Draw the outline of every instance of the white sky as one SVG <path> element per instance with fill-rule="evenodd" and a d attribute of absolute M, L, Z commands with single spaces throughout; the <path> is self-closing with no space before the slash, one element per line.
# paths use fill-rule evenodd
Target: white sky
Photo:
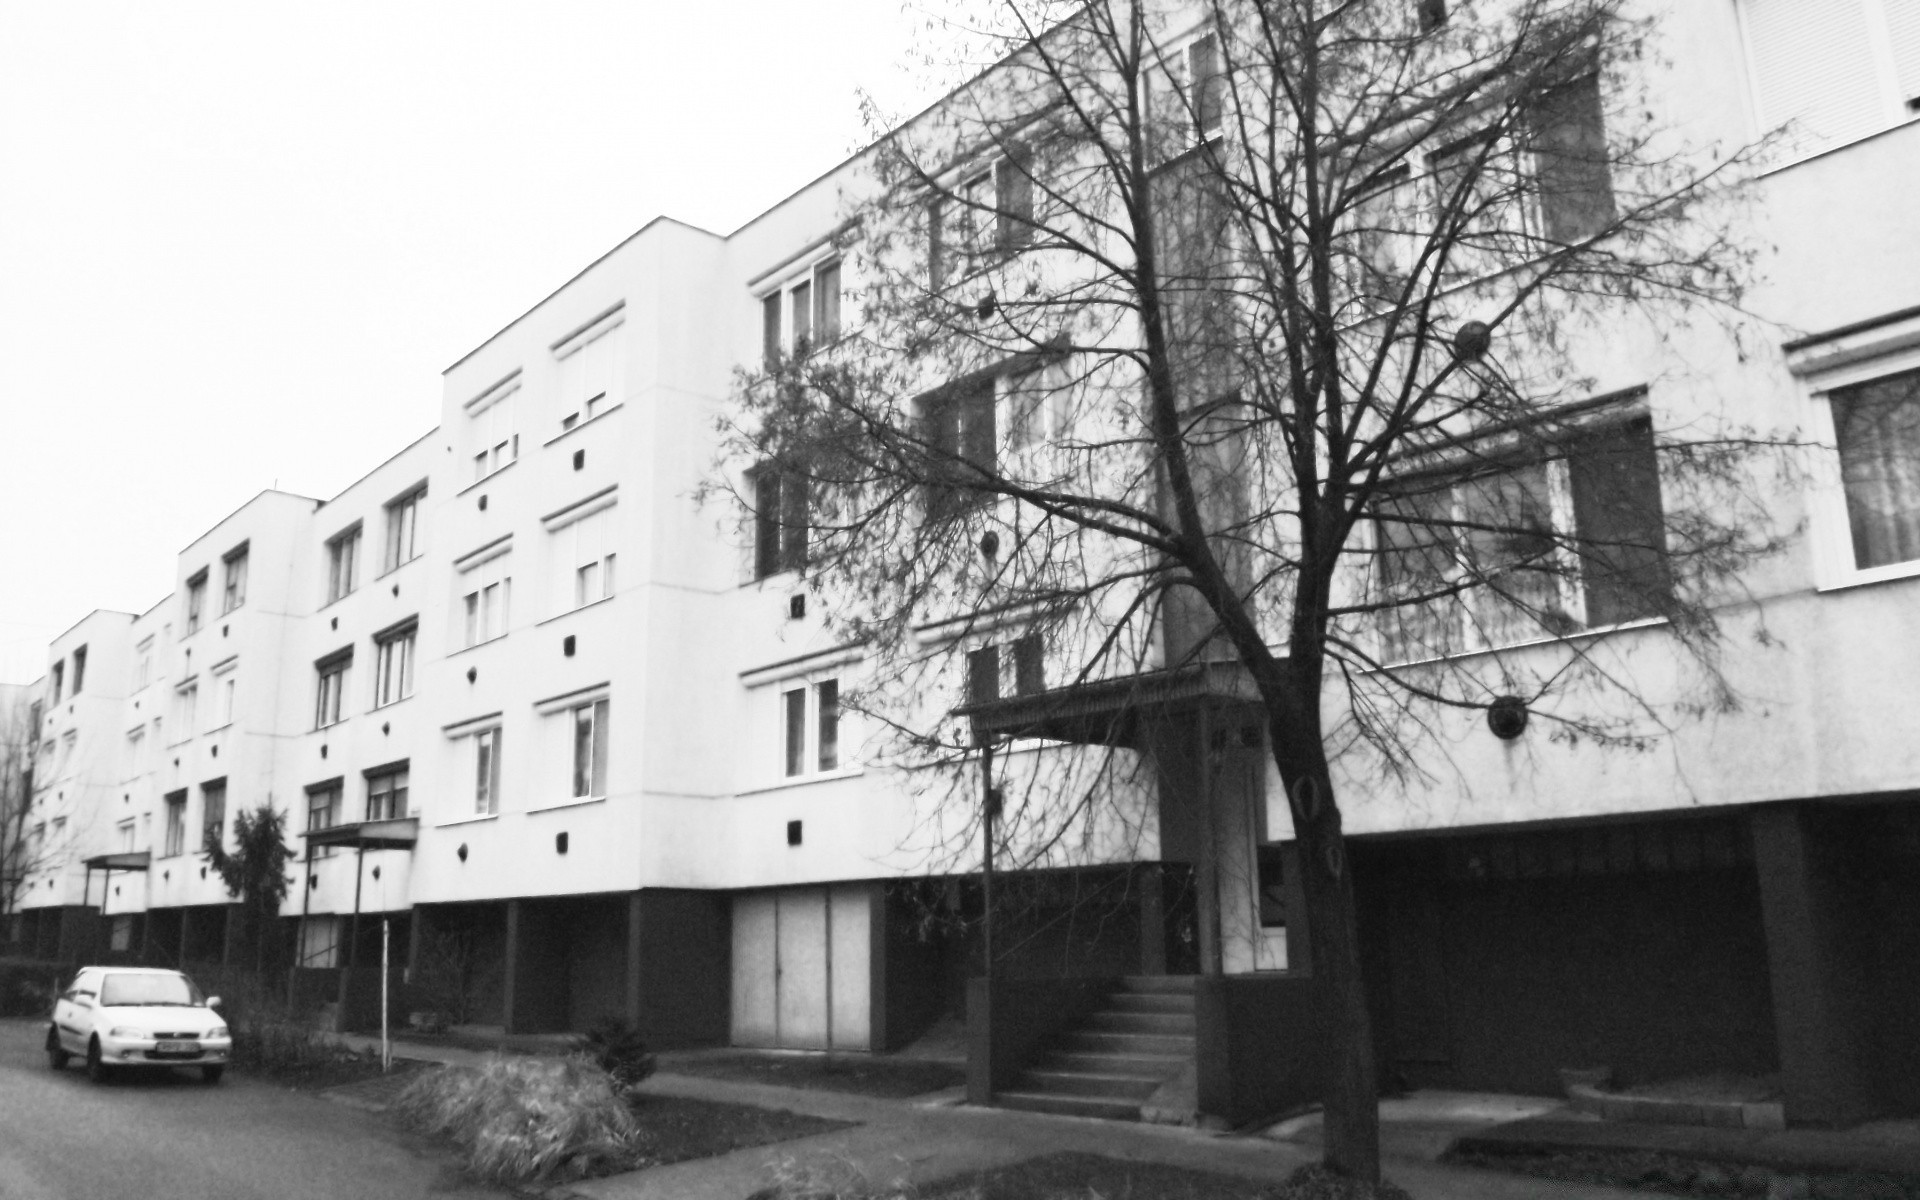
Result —
<path fill-rule="evenodd" d="M 0 681 L 27 682 L 43 671 L 45 642 L 96 607 L 141 612 L 168 591 L 177 551 L 264 487 L 327 498 L 438 422 L 439 371 L 659 213 L 725 234 L 837 163 L 862 140 L 855 89 L 867 88 L 898 112 L 933 94 L 907 62 L 920 34 L 899 0 L 470 3 L 90 2 L 0 0 L 0 513 Z"/>

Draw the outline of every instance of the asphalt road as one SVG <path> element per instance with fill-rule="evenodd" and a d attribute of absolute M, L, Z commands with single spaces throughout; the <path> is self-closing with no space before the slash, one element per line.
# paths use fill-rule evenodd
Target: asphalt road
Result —
<path fill-rule="evenodd" d="M 194 1070 L 121 1078 L 102 1086 L 91 1085 L 77 1061 L 59 1074 L 48 1069 L 44 1053 L 45 1020 L 0 1019 L 0 1200 L 382 1200 L 425 1197 L 499 1200 L 505 1194 L 461 1182 L 444 1156 L 386 1126 L 380 1117 L 315 1096 L 229 1073 L 220 1085 L 205 1086 Z"/>

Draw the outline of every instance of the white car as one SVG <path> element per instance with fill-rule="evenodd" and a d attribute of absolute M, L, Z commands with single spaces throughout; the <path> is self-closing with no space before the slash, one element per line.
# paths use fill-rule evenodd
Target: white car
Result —
<path fill-rule="evenodd" d="M 186 1065 L 198 1066 L 205 1083 L 218 1083 L 232 1049 L 228 1026 L 212 1009 L 220 1003 L 219 997 L 206 998 L 189 978 L 178 971 L 152 968 L 93 966 L 81 968 L 55 1004 L 46 1043 L 49 1066 L 62 1071 L 72 1056 L 84 1057 L 90 1079 L 100 1083 L 113 1070 L 136 1067 L 166 1069 Z"/>

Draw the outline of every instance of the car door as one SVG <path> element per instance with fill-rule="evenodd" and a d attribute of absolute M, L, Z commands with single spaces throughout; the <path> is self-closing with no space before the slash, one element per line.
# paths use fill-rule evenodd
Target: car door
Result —
<path fill-rule="evenodd" d="M 99 976 L 97 972 L 81 971 L 55 1004 L 54 1020 L 59 1039 L 65 1048 L 74 1053 L 84 1053 L 92 1026 L 94 1007 L 98 1000 Z"/>

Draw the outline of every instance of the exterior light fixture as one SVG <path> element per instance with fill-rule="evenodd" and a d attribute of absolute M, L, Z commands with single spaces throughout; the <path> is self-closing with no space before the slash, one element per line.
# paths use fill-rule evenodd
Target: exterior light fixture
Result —
<path fill-rule="evenodd" d="M 1518 696 L 1504 695 L 1497 698 L 1487 707 L 1487 726 L 1496 737 L 1504 740 L 1514 740 L 1527 728 L 1529 713 L 1525 701 Z"/>
<path fill-rule="evenodd" d="M 1469 321 L 1458 327 L 1453 336 L 1452 347 L 1455 357 L 1463 362 L 1477 362 L 1487 354 L 1491 345 L 1491 328 L 1485 322 Z"/>

